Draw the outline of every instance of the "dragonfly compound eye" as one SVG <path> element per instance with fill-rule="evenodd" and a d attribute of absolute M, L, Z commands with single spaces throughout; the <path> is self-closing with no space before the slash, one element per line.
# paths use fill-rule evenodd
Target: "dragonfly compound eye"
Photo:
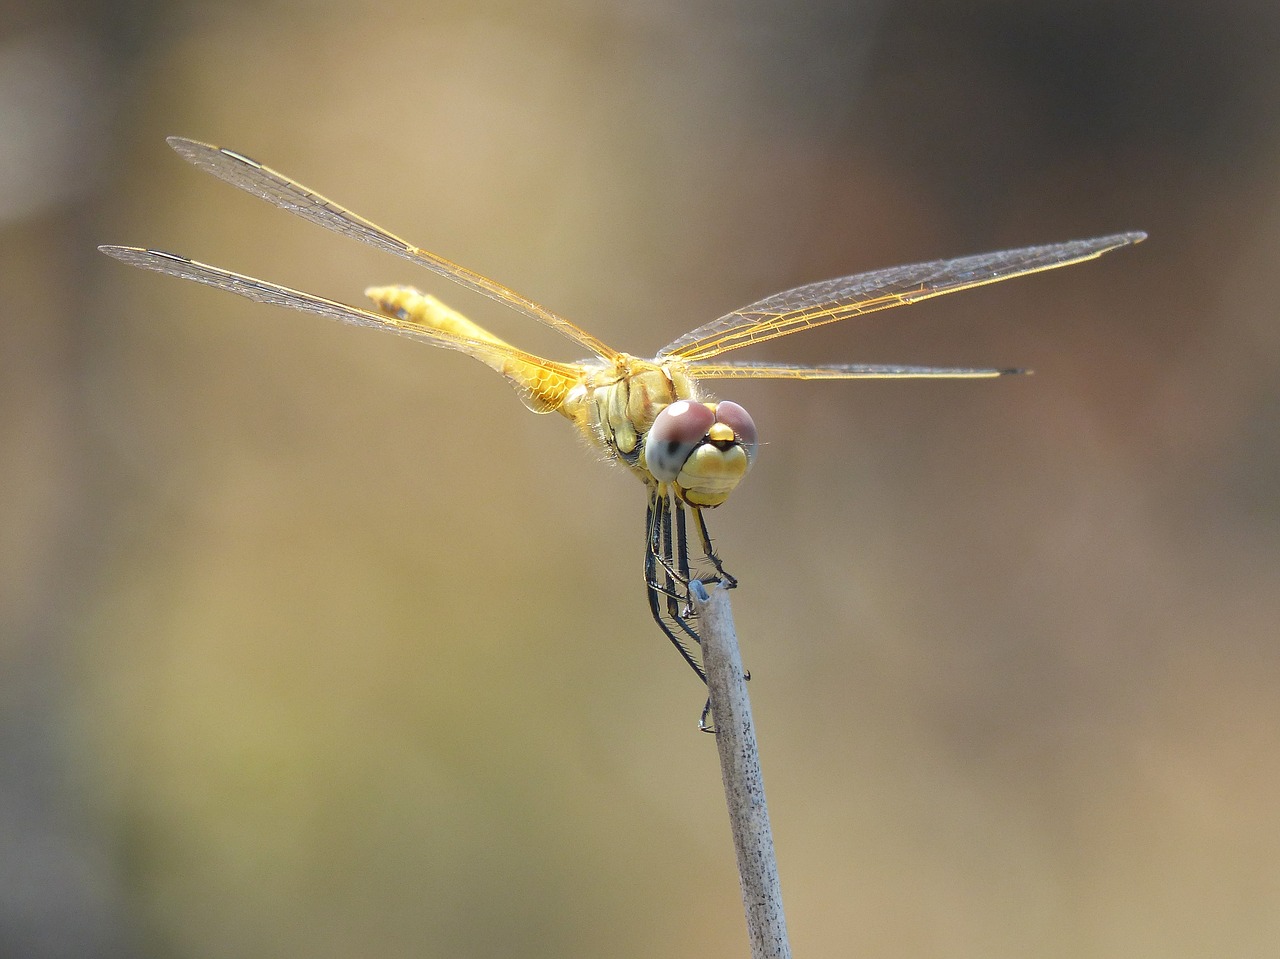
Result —
<path fill-rule="evenodd" d="M 708 432 L 715 423 L 715 414 L 707 405 L 686 400 L 681 400 L 667 406 L 660 411 L 648 433 L 645 442 L 646 465 L 651 474 L 661 482 L 671 482 L 676 479 L 694 450 L 706 440 Z"/>
<path fill-rule="evenodd" d="M 716 405 L 715 416 L 717 423 L 728 426 L 732 430 L 734 441 L 744 449 L 749 463 L 754 462 L 758 444 L 758 433 L 753 420 L 748 412 L 740 405 L 730 401 L 721 401 Z"/>

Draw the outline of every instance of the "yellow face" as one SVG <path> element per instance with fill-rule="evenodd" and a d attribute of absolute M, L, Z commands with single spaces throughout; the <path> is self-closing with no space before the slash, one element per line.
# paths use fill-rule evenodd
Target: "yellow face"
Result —
<path fill-rule="evenodd" d="M 679 400 L 660 410 L 646 436 L 642 465 L 659 482 L 671 483 L 679 497 L 694 507 L 709 508 L 721 505 L 745 475 L 753 462 L 758 445 L 756 428 L 749 414 L 737 403 Z"/>

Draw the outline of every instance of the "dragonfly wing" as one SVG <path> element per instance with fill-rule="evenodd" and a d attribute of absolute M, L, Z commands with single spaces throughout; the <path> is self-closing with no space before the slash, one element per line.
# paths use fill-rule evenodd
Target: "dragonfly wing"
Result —
<path fill-rule="evenodd" d="M 463 286 L 490 297 L 543 323 L 601 357 L 613 360 L 620 355 L 593 336 L 557 314 L 487 277 L 413 245 L 278 172 L 236 152 L 181 137 L 169 137 L 167 141 L 178 154 L 199 168 L 241 189 L 334 232 L 347 236 L 420 265 Z"/>
<path fill-rule="evenodd" d="M 547 360 L 499 341 L 478 340 L 395 316 L 376 313 L 161 251 L 121 246 L 99 246 L 101 251 L 130 265 L 202 283 L 263 303 L 282 306 L 326 317 L 346 324 L 381 329 L 470 355 L 503 374 L 516 389 L 526 406 L 538 412 L 546 412 L 557 408 L 570 387 L 581 380 L 584 371 L 580 367 Z"/>
<path fill-rule="evenodd" d="M 956 378 L 987 378 L 1028 372 L 1020 369 L 941 367 L 869 364 L 825 365 L 813 366 L 741 362 L 720 364 L 690 363 L 687 368 L 690 374 L 699 379 L 733 378 L 786 379 L 816 380 L 821 379 Z"/>
<path fill-rule="evenodd" d="M 1010 278 L 1085 261 L 1109 251 L 1145 239 L 1145 233 L 1133 232 L 1108 236 L 889 268 L 852 276 L 813 283 L 767 297 L 694 330 L 669 344 L 659 354 L 693 361 L 712 358 L 727 351 L 856 316 Z"/>

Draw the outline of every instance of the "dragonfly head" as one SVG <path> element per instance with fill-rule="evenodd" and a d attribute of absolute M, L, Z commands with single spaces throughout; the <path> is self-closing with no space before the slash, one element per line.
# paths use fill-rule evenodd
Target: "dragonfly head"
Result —
<path fill-rule="evenodd" d="M 754 460 L 758 444 L 757 432 L 753 420 L 743 407 L 727 401 L 705 403 L 688 400 L 680 400 L 662 408 L 644 440 L 645 467 L 660 482 L 672 483 L 681 499 L 696 507 L 714 507 L 723 503 L 745 475 Z"/>

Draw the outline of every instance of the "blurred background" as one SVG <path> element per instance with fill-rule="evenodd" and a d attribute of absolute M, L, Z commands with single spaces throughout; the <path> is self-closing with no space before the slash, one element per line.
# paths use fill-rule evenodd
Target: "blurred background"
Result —
<path fill-rule="evenodd" d="M 766 444 L 750 479 L 709 522 L 740 588 L 732 597 L 753 694 L 795 954 L 990 957 L 1273 956 L 1280 936 L 1280 324 L 1280 6 L 1259 2 L 703 2 L 102 2 L 6 0 L 0 48 L 0 952 L 19 957 L 691 957 L 745 955 L 745 935 L 713 741 L 695 731 L 704 693 L 649 620 L 641 582 L 643 488 L 596 461 L 559 417 L 532 417 L 496 375 L 465 357 L 128 269 L 94 252 L 99 242 L 153 245 L 355 303 L 370 283 L 415 282 L 530 350 L 576 360 L 574 346 L 514 313 L 240 193 L 181 162 L 162 137 L 179 133 L 247 152 L 422 245 L 512 286 L 627 351 L 648 354 L 690 328 L 780 288 L 896 264 L 1141 228 L 1152 239 L 1099 261 L 841 324 L 738 355 L 756 359 L 1027 366 L 1036 375 L 994 382 L 718 384 L 752 411 Z"/>

